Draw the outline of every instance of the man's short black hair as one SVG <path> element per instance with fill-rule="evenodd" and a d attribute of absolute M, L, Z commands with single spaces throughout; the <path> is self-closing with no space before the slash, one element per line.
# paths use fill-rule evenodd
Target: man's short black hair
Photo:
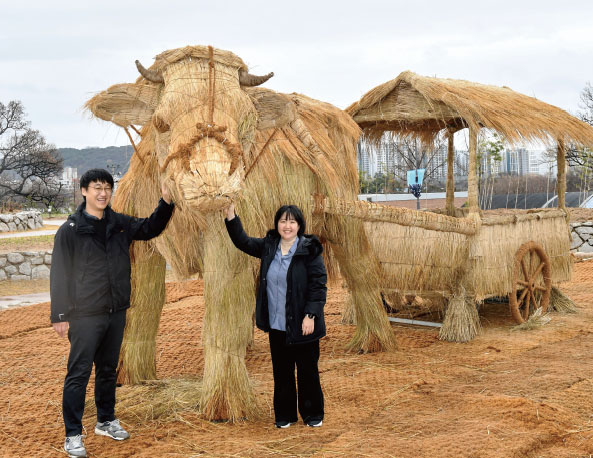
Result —
<path fill-rule="evenodd" d="M 85 172 L 82 176 L 80 180 L 80 187 L 87 189 L 90 183 L 95 181 L 109 184 L 113 189 L 114 185 L 114 181 L 112 176 L 107 170 L 103 169 L 90 169 Z"/>
<path fill-rule="evenodd" d="M 299 237 L 303 235 L 305 230 L 306 225 L 303 213 L 297 206 L 293 205 L 284 205 L 277 210 L 274 220 L 274 229 L 279 237 L 278 228 L 278 222 L 285 213 L 288 219 L 294 219 L 298 223 L 299 227 L 297 234 Z"/>

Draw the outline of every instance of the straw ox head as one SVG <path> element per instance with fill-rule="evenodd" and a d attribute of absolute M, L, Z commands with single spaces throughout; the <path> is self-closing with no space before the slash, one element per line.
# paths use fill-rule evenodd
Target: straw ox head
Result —
<path fill-rule="evenodd" d="M 276 127 L 292 122 L 295 117 L 295 109 L 289 97 L 257 87 L 273 76 L 273 72 L 263 76 L 251 76 L 242 60 L 230 52 L 203 46 L 196 46 L 167 51 L 157 56 L 153 65 L 148 70 L 137 60 L 136 65 L 141 76 L 135 83 L 115 85 L 97 95 L 87 102 L 87 108 L 96 116 L 125 128 L 142 125 L 142 142 L 136 149 L 137 156 L 142 162 L 156 160 L 161 176 L 174 183 L 176 197 L 189 207 L 203 211 L 219 209 L 239 192 L 249 166 L 249 153 L 252 147 L 257 129 Z"/>

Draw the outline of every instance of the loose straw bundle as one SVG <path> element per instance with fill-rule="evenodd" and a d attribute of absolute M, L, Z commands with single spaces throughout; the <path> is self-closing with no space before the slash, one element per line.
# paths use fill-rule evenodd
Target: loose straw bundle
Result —
<path fill-rule="evenodd" d="M 577 311 L 576 304 L 566 295 L 557 287 L 553 286 L 551 291 L 550 298 L 549 310 L 560 313 L 576 313 Z"/>
<path fill-rule="evenodd" d="M 537 308 L 531 316 L 525 322 L 515 326 L 510 331 L 517 331 L 532 330 L 537 329 L 545 325 L 551 321 L 551 318 L 548 313 L 542 314 L 542 308 Z"/>
<path fill-rule="evenodd" d="M 479 334 L 481 327 L 477 309 L 474 299 L 466 294 L 462 288 L 458 293 L 449 299 L 444 321 L 439 333 L 439 338 L 443 340 L 459 342 L 466 342 L 472 339 Z"/>

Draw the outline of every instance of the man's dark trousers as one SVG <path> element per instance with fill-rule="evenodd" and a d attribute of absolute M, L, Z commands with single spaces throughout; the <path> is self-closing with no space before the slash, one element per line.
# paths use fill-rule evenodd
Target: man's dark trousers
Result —
<path fill-rule="evenodd" d="M 95 366 L 95 401 L 97 409 L 97 418 L 99 422 L 111 421 L 115 419 L 114 413 L 116 381 L 116 372 L 126 319 L 126 310 L 116 312 L 70 319 L 68 336 L 71 345 L 63 393 L 63 413 L 67 437 L 82 434 L 82 418 L 84 410 L 86 389 L 94 362 Z"/>
<path fill-rule="evenodd" d="M 309 343 L 286 345 L 286 332 L 271 329 L 269 333 L 269 338 L 274 378 L 274 401 L 275 421 L 297 422 L 297 390 L 295 378 L 295 364 L 297 369 L 298 391 L 298 411 L 305 422 L 324 419 L 324 402 L 318 370 L 318 362 L 320 353 L 318 340 Z"/>

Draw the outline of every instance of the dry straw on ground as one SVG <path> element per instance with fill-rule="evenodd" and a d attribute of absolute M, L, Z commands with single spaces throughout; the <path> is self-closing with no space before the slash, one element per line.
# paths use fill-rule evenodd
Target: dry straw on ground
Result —
<path fill-rule="evenodd" d="M 511 331 L 517 331 L 532 330 L 540 328 L 550 322 L 551 318 L 548 313 L 543 313 L 541 308 L 537 308 L 530 316 L 528 320 L 512 328 Z"/>
<path fill-rule="evenodd" d="M 549 310 L 554 311 L 560 313 L 576 313 L 577 311 L 576 304 L 572 300 L 572 299 L 565 294 L 557 287 L 552 287 L 550 298 L 550 303 Z"/>

